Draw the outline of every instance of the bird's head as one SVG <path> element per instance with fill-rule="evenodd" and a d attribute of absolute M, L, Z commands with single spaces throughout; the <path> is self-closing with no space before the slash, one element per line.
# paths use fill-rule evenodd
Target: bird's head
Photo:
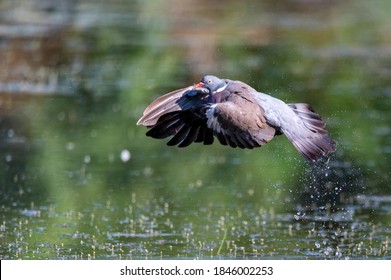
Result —
<path fill-rule="evenodd" d="M 196 84 L 195 88 L 204 88 L 208 89 L 211 94 L 213 94 L 217 92 L 220 92 L 226 88 L 227 84 L 225 80 L 212 75 L 206 75 L 201 79 L 200 83 Z"/>

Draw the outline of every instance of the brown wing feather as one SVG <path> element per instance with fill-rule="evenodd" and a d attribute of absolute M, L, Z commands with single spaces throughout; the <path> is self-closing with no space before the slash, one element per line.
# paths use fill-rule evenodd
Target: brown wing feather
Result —
<path fill-rule="evenodd" d="M 185 88 L 179 89 L 166 94 L 160 97 L 155 100 L 144 110 L 143 115 L 138 121 L 137 124 L 138 125 L 152 126 L 156 124 L 158 120 L 162 115 L 172 112 L 182 110 L 177 101 L 183 96 L 183 94 L 187 91 L 192 89 L 194 87 L 190 86 Z"/>
<path fill-rule="evenodd" d="M 251 103 L 249 108 L 245 109 L 236 103 L 228 102 L 224 102 L 213 105 L 208 111 L 207 114 L 208 121 L 207 122 L 208 127 L 212 129 L 214 133 L 223 145 L 228 145 L 232 147 L 248 148 L 251 149 L 255 147 L 259 147 L 270 141 L 275 136 L 275 129 L 267 124 L 262 113 L 262 108 L 255 104 Z"/>
<path fill-rule="evenodd" d="M 284 133 L 302 155 L 310 161 L 315 161 L 321 157 L 326 156 L 336 150 L 335 143 L 331 138 L 325 127 L 325 123 L 317 113 L 308 104 L 302 103 L 295 104 L 288 104 L 289 107 L 299 116 L 303 123 L 303 125 L 298 125 L 291 127 L 283 127 L 282 130 Z"/>

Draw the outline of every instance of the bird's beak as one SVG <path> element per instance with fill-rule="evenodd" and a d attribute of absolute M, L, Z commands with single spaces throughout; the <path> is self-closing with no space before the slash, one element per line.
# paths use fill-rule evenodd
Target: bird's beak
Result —
<path fill-rule="evenodd" d="M 196 83 L 195 88 L 199 88 L 204 87 L 205 84 L 202 82 L 201 82 L 197 84 Z"/>

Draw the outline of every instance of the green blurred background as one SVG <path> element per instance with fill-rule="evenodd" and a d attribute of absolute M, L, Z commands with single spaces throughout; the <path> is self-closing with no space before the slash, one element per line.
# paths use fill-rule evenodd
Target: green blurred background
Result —
<path fill-rule="evenodd" d="M 390 18 L 391 2 L 386 0 L 366 1 L 289 0 L 279 1 L 166 1 L 0 0 L 0 195 L 1 202 L 0 259 L 227 259 L 267 258 L 282 259 L 325 259 L 390 258 L 391 168 L 391 22 Z M 244 81 L 253 87 L 290 103 L 303 102 L 311 104 L 326 120 L 328 129 L 337 143 L 337 152 L 325 163 L 313 167 L 304 160 L 283 135 L 260 149 L 248 151 L 218 145 L 206 146 L 195 144 L 185 149 L 165 146 L 165 141 L 148 138 L 144 127 L 137 127 L 136 122 L 147 105 L 155 98 L 169 91 L 196 83 L 205 73 Z"/>

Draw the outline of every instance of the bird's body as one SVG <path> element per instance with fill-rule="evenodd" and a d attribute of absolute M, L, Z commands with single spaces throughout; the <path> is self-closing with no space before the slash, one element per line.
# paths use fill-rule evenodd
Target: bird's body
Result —
<path fill-rule="evenodd" d="M 137 124 L 148 126 L 147 136 L 160 139 L 172 136 L 167 145 L 187 146 L 194 142 L 201 142 L 205 144 L 212 144 L 215 136 L 224 145 L 250 149 L 264 145 L 279 134 L 285 134 L 301 154 L 310 161 L 314 161 L 323 156 L 335 151 L 335 143 L 324 128 L 325 124 L 317 113 L 307 104 L 302 103 L 292 104 L 287 104 L 280 100 L 271 96 L 257 91 L 243 82 L 217 78 L 209 75 L 204 77 L 199 84 L 171 92 L 158 98 L 147 107 Z"/>

